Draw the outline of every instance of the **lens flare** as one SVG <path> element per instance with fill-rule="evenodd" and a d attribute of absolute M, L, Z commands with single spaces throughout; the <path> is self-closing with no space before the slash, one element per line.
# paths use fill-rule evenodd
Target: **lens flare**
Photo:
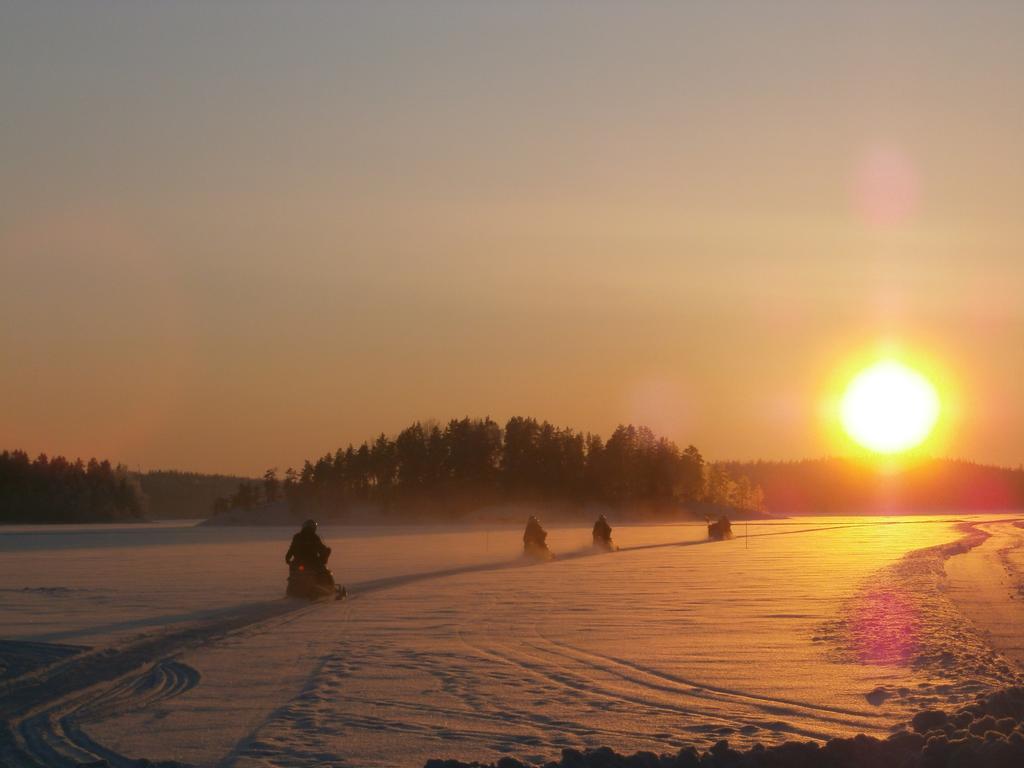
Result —
<path fill-rule="evenodd" d="M 886 360 L 877 363 L 862 371 L 851 381 L 842 398 L 840 409 L 841 422 L 848 435 L 861 446 L 878 453 L 891 454 L 909 450 L 918 446 L 931 434 L 938 420 L 940 412 L 940 400 L 935 387 L 921 374 L 898 361 Z"/>

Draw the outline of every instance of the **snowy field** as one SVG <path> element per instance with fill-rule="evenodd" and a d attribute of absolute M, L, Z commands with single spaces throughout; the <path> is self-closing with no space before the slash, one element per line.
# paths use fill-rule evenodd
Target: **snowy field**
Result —
<path fill-rule="evenodd" d="M 725 737 L 736 745 L 865 733 L 883 735 L 922 706 L 954 704 L 1016 680 L 1016 667 L 996 652 L 951 595 L 945 569 L 972 546 L 1014 528 L 1009 517 L 805 518 L 737 527 L 735 540 L 707 543 L 703 525 L 616 527 L 617 553 L 593 554 L 587 528 L 553 528 L 548 540 L 559 559 L 532 565 L 519 558 L 520 530 L 323 529 L 336 575 L 351 590 L 349 601 L 311 604 L 283 598 L 289 530 L 174 525 L 0 528 L 0 671 L 6 691 L 0 713 L 12 726 L 0 743 L 0 756 L 13 764 L 30 759 L 57 766 L 104 758 L 114 766 L 139 757 L 207 766 L 418 766 L 429 757 L 551 759 L 565 746 L 667 751 L 689 742 L 703 747 Z M 985 562 L 971 555 L 971 567 L 956 569 L 959 590 L 984 575 Z M 1019 553 L 1020 536 L 990 557 L 1009 564 Z"/>

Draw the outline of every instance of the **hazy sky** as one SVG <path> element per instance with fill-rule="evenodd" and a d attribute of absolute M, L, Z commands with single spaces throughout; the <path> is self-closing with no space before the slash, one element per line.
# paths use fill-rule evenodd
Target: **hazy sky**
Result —
<path fill-rule="evenodd" d="M 618 422 L 645 423 L 716 458 L 790 458 L 840 452 L 821 409 L 837 378 L 883 343 L 925 362 L 955 405 L 943 453 L 1018 465 L 1024 449 L 1024 3 L 501 3 L 5 2 L 0 16 L 0 447 L 109 458 L 135 466 L 254 472 L 289 465 L 418 419 L 527 414 L 607 435 Z"/>

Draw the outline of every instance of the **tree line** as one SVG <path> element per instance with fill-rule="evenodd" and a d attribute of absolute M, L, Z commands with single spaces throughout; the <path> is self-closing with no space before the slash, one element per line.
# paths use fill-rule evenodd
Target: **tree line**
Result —
<path fill-rule="evenodd" d="M 501 426 L 491 419 L 454 419 L 445 424 L 416 422 L 392 437 L 384 435 L 305 462 L 299 470 L 288 468 L 281 477 L 275 469 L 268 469 L 260 482 L 240 482 L 234 494 L 216 500 L 215 512 L 234 508 L 249 509 L 283 500 L 297 514 L 342 514 L 356 508 L 371 508 L 383 514 L 424 514 L 453 517 L 479 505 L 514 502 L 553 503 L 575 505 L 591 503 L 658 510 L 707 505 L 758 512 L 761 502 L 761 491 L 745 477 L 734 477 L 721 466 L 707 463 L 695 446 L 680 447 L 644 426 L 620 425 L 605 442 L 600 436 L 517 415 Z"/>
<path fill-rule="evenodd" d="M 143 509 L 142 494 L 124 466 L 112 466 L 108 460 L 71 461 L 62 456 L 50 458 L 43 453 L 33 460 L 23 450 L 5 451 L 0 454 L 0 523 L 70 523 L 116 521 L 140 519 Z"/>
<path fill-rule="evenodd" d="M 881 471 L 870 462 L 839 458 L 824 458 L 815 460 L 732 462 L 723 465 L 729 473 L 746 476 L 763 491 L 765 511 L 781 514 L 892 514 L 1013 511 L 1024 508 L 1024 468 L 1007 468 L 954 459 L 928 459 L 909 462 L 903 467 Z"/>
<path fill-rule="evenodd" d="M 205 517 L 218 498 L 233 495 L 239 483 L 251 479 L 237 476 L 209 474 L 172 470 L 152 470 L 132 474 L 142 492 L 146 516 L 155 520 Z"/>

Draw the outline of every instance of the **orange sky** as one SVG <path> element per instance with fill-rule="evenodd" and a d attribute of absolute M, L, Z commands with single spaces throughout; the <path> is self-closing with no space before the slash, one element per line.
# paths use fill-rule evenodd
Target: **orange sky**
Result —
<path fill-rule="evenodd" d="M 1024 47 L 1024 8 L 1016 4 L 849 4 L 727 5 L 380 3 L 358 5 L 23 3 L 0 8 L 0 447 L 109 458 L 136 466 L 250 473 L 288 465 L 418 419 L 525 414 L 607 434 L 618 422 L 642 422 L 715 458 L 796 458 L 839 450 L 820 414 L 834 372 L 885 342 L 932 361 L 958 399 L 957 422 L 943 450 L 957 456 L 1015 465 L 1024 461 L 1024 253 Z"/>

